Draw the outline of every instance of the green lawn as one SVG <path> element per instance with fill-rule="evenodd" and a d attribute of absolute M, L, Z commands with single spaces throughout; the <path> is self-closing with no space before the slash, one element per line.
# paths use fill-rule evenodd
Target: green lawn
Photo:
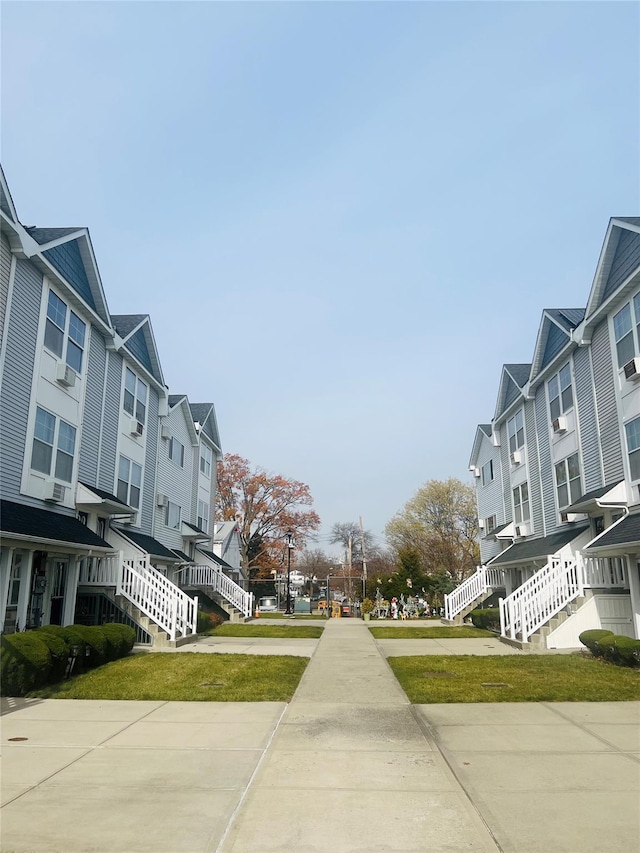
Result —
<path fill-rule="evenodd" d="M 617 701 L 640 700 L 640 670 L 614 666 L 603 661 L 579 655 L 516 655 L 512 656 L 431 656 L 389 657 L 388 662 L 410 701 L 415 704 L 456 703 L 566 701 Z"/>
<path fill-rule="evenodd" d="M 140 653 L 105 665 L 87 673 L 29 694 L 34 697 L 65 699 L 139 700 L 172 701 L 289 701 L 296 689 L 308 662 L 307 657 L 240 655 L 188 653 Z"/>
<path fill-rule="evenodd" d="M 259 618 L 260 620 L 265 619 L 279 619 L 294 620 L 298 619 L 309 620 L 320 620 L 327 621 L 326 616 L 317 613 L 311 614 L 297 613 L 294 615 L 287 615 L 281 612 L 261 612 Z"/>
<path fill-rule="evenodd" d="M 479 629 L 472 626 L 434 626 L 430 627 L 424 626 L 417 627 L 395 626 L 383 626 L 379 627 L 371 626 L 369 630 L 376 639 L 440 639 L 463 638 L 485 638 L 490 637 L 495 638 L 495 634 L 484 629 Z"/>
<path fill-rule="evenodd" d="M 283 625 L 262 625 L 254 623 L 248 624 L 231 623 L 227 622 L 207 632 L 207 636 L 242 637 L 281 638 L 294 639 L 301 638 L 318 639 L 322 634 L 325 626 Z"/>

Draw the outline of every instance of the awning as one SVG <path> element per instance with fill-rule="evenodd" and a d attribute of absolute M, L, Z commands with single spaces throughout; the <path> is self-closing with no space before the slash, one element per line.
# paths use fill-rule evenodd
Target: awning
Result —
<path fill-rule="evenodd" d="M 180 550 L 176 549 L 172 549 L 174 554 L 179 558 L 181 562 L 194 563 L 194 560 L 188 555 L 184 552 Z"/>
<path fill-rule="evenodd" d="M 514 522 L 509 522 L 496 527 L 483 538 L 490 540 L 515 539 L 515 527 Z"/>
<path fill-rule="evenodd" d="M 4 540 L 15 539 L 36 544 L 64 544 L 83 551 L 90 550 L 113 551 L 113 547 L 73 516 L 3 500 L 0 503 L 0 529 Z"/>
<path fill-rule="evenodd" d="M 230 571 L 239 571 L 239 569 L 233 567 L 221 558 L 212 552 L 204 549 L 198 548 L 197 550 L 208 558 L 213 561 L 219 565 L 224 569 Z"/>
<path fill-rule="evenodd" d="M 584 494 L 575 502 L 564 510 L 564 512 L 571 513 L 588 512 L 596 510 L 601 507 L 627 505 L 627 500 L 626 487 L 624 481 L 619 482 L 596 489 Z"/>
<path fill-rule="evenodd" d="M 210 541 L 211 536 L 195 525 L 185 521 L 182 521 L 181 526 L 181 534 L 184 538 L 199 541 Z"/>
<path fill-rule="evenodd" d="M 100 510 L 109 515 L 123 515 L 136 513 L 136 509 L 123 502 L 113 494 L 81 482 L 79 482 L 77 487 L 76 496 L 76 506 L 89 509 L 93 511 Z"/>
<path fill-rule="evenodd" d="M 576 525 L 547 536 L 518 542 L 503 551 L 487 564 L 492 567 L 526 563 L 542 558 L 546 559 L 579 536 L 588 529 L 588 525 Z"/>
<path fill-rule="evenodd" d="M 120 535 L 129 540 L 135 545 L 151 556 L 159 558 L 163 561 L 178 562 L 178 558 L 174 552 L 170 550 L 157 540 L 152 537 L 134 530 L 118 526 L 114 528 Z"/>
<path fill-rule="evenodd" d="M 621 553 L 627 553 L 635 551 L 640 552 L 640 511 L 630 515 L 628 515 L 612 525 L 592 541 L 584 550 L 590 554 L 596 554 L 601 551 L 611 553 L 615 551 Z"/>

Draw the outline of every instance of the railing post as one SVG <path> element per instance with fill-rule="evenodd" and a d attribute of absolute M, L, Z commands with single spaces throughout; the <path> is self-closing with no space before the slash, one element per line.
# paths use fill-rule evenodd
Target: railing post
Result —
<path fill-rule="evenodd" d="M 193 629 L 192 633 L 195 634 L 197 633 L 197 625 L 198 603 L 198 598 L 196 595 L 193 599 L 194 606 L 193 607 Z"/>

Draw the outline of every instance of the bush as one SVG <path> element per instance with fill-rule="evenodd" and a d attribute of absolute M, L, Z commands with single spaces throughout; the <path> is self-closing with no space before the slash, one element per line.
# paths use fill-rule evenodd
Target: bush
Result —
<path fill-rule="evenodd" d="M 66 672 L 70 650 L 70 645 L 62 635 L 61 631 L 56 631 L 41 629 L 31 632 L 45 643 L 49 649 L 51 656 L 51 669 L 48 680 L 51 683 L 55 683 L 64 679 Z M 55 628 L 59 626 L 49 626 Z"/>
<path fill-rule="evenodd" d="M 118 653 L 117 657 L 124 657 L 132 650 L 136 639 L 136 632 L 133 627 L 120 623 L 106 623 L 100 627 L 104 632 L 112 637 L 118 648 Z"/>
<path fill-rule="evenodd" d="M 52 659 L 48 645 L 34 632 L 28 632 L 7 635 L 0 637 L 0 694 L 6 696 L 22 697 L 30 691 L 44 685 L 48 682 L 52 668 Z"/>
<path fill-rule="evenodd" d="M 640 641 L 626 636 L 610 634 L 598 640 L 597 644 L 603 651 L 605 659 L 619 665 L 632 666 L 636 666 L 640 664 Z"/>
<path fill-rule="evenodd" d="M 601 646 L 599 641 L 604 637 L 613 636 L 613 632 L 603 629 L 591 629 L 581 633 L 579 636 L 579 641 L 589 649 L 593 656 L 598 657 L 604 656 L 604 650 Z"/>
<path fill-rule="evenodd" d="M 362 602 L 361 608 L 361 612 L 364 614 L 371 613 L 374 607 L 374 602 L 370 598 L 366 597 Z"/>
<path fill-rule="evenodd" d="M 96 626 L 74 625 L 72 627 L 74 632 L 80 636 L 84 642 L 86 648 L 84 662 L 87 669 L 94 668 L 107 662 L 108 656 L 109 643 L 104 633 L 100 627 Z"/>
<path fill-rule="evenodd" d="M 484 609 L 475 609 L 470 615 L 472 622 L 475 627 L 489 630 L 498 631 L 500 630 L 500 613 L 498 608 L 488 608 Z"/>
<path fill-rule="evenodd" d="M 212 626 L 209 613 L 204 611 L 198 610 L 197 615 L 197 633 L 205 633 L 209 631 L 213 626 Z"/>

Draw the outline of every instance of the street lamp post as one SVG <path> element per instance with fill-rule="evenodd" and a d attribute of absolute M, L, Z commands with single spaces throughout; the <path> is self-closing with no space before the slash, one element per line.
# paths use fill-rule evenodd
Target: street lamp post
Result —
<path fill-rule="evenodd" d="M 291 552 L 295 545 L 295 541 L 292 530 L 290 528 L 285 535 L 285 539 L 287 544 L 287 585 L 286 604 L 285 615 L 291 615 L 292 612 L 291 607 L 290 573 L 291 569 Z"/>

